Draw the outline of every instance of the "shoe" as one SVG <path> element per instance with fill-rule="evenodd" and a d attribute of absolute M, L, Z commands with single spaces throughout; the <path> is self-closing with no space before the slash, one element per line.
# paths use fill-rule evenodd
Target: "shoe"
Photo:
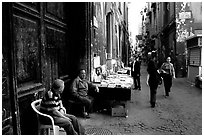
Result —
<path fill-rule="evenodd" d="M 151 108 L 154 108 L 155 107 L 155 103 L 152 103 L 151 106 Z"/>
<path fill-rule="evenodd" d="M 169 97 L 169 95 L 165 95 L 165 98 Z"/>
<path fill-rule="evenodd" d="M 90 118 L 89 114 L 86 112 L 83 113 L 83 118 Z"/>
<path fill-rule="evenodd" d="M 141 88 L 137 89 L 140 90 L 141 90 Z"/>

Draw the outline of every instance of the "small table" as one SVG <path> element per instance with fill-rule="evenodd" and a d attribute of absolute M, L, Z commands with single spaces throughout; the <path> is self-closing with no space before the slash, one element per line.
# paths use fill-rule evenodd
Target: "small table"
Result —
<path fill-rule="evenodd" d="M 133 80 L 132 77 L 126 74 L 119 74 L 115 75 L 112 75 L 107 78 L 109 79 L 104 80 L 100 83 L 93 83 L 99 87 L 99 91 L 100 99 L 104 101 L 104 102 L 109 101 L 110 101 L 110 104 L 108 106 L 109 108 L 113 108 L 112 103 L 115 104 L 115 102 L 121 103 L 119 102 L 125 102 L 131 99 L 131 89 L 133 84 Z M 102 103 L 101 105 L 103 105 Z"/>
<path fill-rule="evenodd" d="M 117 74 L 115 75 L 110 75 L 107 79 L 102 81 L 101 83 L 95 83 L 99 88 L 100 96 L 105 99 L 121 101 L 126 101 L 131 99 L 131 89 L 133 84 L 133 80 L 132 77 L 126 74 Z"/>
<path fill-rule="evenodd" d="M 116 88 L 109 87 L 105 87 L 98 85 L 99 89 L 100 96 L 102 99 L 109 100 L 123 101 L 127 101 L 131 99 L 131 88 L 127 88 L 115 87 Z"/>

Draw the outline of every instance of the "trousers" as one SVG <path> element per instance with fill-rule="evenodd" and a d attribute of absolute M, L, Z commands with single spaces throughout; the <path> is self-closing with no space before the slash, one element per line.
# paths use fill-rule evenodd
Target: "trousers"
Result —
<path fill-rule="evenodd" d="M 134 76 L 133 78 L 135 87 L 136 89 L 139 88 L 140 89 L 141 88 L 140 81 L 140 76 Z"/>
<path fill-rule="evenodd" d="M 172 90 L 170 90 L 172 85 L 172 76 L 170 75 L 164 75 L 163 78 L 165 91 L 165 95 L 168 96 L 169 96 L 169 92 Z"/>
<path fill-rule="evenodd" d="M 85 111 L 87 112 L 91 112 L 92 111 L 93 103 L 94 98 L 90 96 L 86 95 L 88 96 L 83 96 L 85 97 L 82 96 L 75 98 L 75 101 L 78 102 L 84 106 L 85 106 Z M 82 111 L 84 111 L 83 109 Z"/>
<path fill-rule="evenodd" d="M 73 115 L 68 114 L 64 114 L 64 116 L 69 118 L 69 119 L 63 118 L 64 117 L 59 117 L 55 116 L 53 117 L 55 124 L 61 127 L 63 127 L 67 134 L 68 135 L 83 135 L 85 134 L 85 130 L 79 122 L 77 118 Z M 71 119 L 71 121 L 69 120 L 70 119 Z"/>
<path fill-rule="evenodd" d="M 158 85 L 156 84 L 150 84 L 149 82 L 150 90 L 150 102 L 151 106 L 155 106 L 156 101 L 156 97 L 157 89 Z"/>

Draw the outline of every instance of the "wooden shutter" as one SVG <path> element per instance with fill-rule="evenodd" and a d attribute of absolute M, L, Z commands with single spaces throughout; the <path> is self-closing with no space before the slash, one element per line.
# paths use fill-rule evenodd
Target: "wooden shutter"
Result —
<path fill-rule="evenodd" d="M 201 60 L 201 49 L 199 48 L 194 48 L 190 49 L 190 65 L 199 66 L 200 66 Z"/>

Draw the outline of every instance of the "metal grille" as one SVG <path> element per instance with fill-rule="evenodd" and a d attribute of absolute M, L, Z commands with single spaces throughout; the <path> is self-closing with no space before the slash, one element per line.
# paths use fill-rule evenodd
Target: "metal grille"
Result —
<path fill-rule="evenodd" d="M 110 130 L 101 128 L 88 128 L 87 130 L 86 128 L 86 132 L 85 130 L 86 135 L 112 135 L 112 132 Z"/>

